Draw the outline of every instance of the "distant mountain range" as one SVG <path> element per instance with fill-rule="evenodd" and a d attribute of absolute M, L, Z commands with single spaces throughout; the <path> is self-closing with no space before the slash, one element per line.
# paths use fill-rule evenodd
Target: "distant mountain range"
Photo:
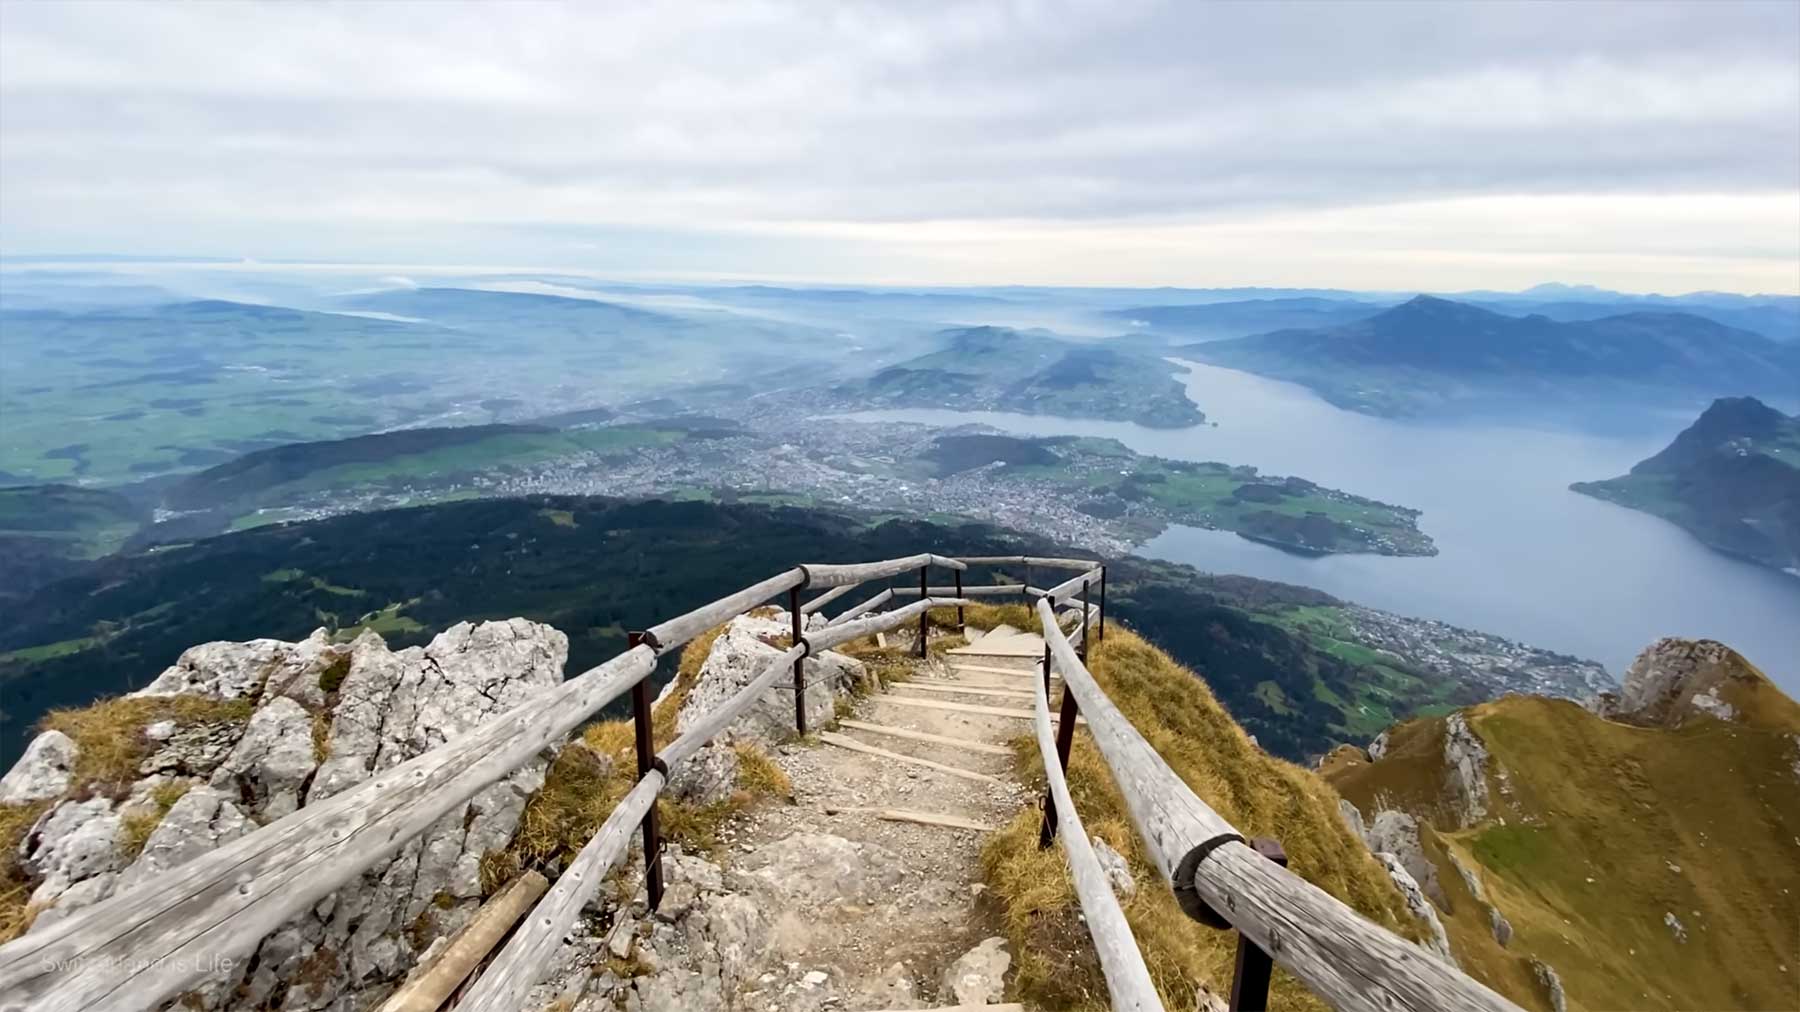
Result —
<path fill-rule="evenodd" d="M 1329 327 L 1282 330 L 1240 339 L 1185 345 L 1175 353 L 1308 386 L 1339 406 L 1380 415 L 1414 415 L 1487 399 L 1559 397 L 1640 397 L 1648 390 L 1665 390 L 1712 396 L 1749 392 L 1789 396 L 1800 390 L 1800 344 L 1786 344 L 1685 312 L 1643 311 L 1564 323 L 1541 315 L 1517 317 L 1446 299 L 1422 296 L 1359 321 Z"/>
<path fill-rule="evenodd" d="M 939 350 L 886 367 L 867 378 L 838 386 L 836 393 L 864 408 L 903 407 L 1004 411 L 1130 421 L 1161 429 L 1200 424 L 1205 417 L 1186 396 L 1184 385 L 1174 378 L 1174 368 L 1154 354 L 1069 342 L 1044 333 L 985 326 L 941 331 Z"/>
<path fill-rule="evenodd" d="M 1751 397 L 1719 399 L 1664 450 L 1634 466 L 1629 474 L 1604 481 L 1575 483 L 1574 490 L 1669 519 L 1716 549 L 1800 575 L 1800 417 L 1789 417 Z"/>

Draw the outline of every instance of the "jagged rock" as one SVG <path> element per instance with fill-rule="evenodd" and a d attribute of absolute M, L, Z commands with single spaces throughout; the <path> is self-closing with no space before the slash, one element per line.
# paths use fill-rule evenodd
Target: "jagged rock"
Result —
<path fill-rule="evenodd" d="M 732 620 L 714 642 L 677 716 L 677 729 L 683 732 L 735 695 L 785 651 L 775 645 L 791 635 L 791 627 L 785 611 L 770 617 L 744 615 Z M 866 676 L 861 662 L 833 651 L 823 651 L 805 660 L 805 706 L 816 721 L 833 714 L 837 697 Z M 762 694 L 737 721 L 716 739 L 722 743 L 747 741 L 770 745 L 792 736 L 796 728 L 793 693 L 774 691 Z M 815 627 L 823 623 L 819 616 L 810 616 L 809 624 Z"/>
<path fill-rule="evenodd" d="M 1513 932 L 1512 926 L 1498 908 L 1489 906 L 1489 916 L 1491 931 L 1497 943 L 1503 947 L 1509 945 Z"/>
<path fill-rule="evenodd" d="M 215 721 L 189 725 L 171 733 L 154 753 L 140 763 L 138 773 L 147 776 L 210 776 L 232 751 L 245 729 L 245 725 L 228 721 Z"/>
<path fill-rule="evenodd" d="M 1446 849 L 1447 855 L 1452 866 L 1457 872 L 1468 891 L 1478 900 L 1485 901 L 1486 897 L 1485 890 L 1476 871 L 1466 866 L 1453 850 Z"/>
<path fill-rule="evenodd" d="M 960 957 L 945 970 L 942 983 L 941 996 L 953 998 L 960 1005 L 981 1005 L 999 1002 L 1004 996 L 1004 977 L 1011 964 L 1011 956 L 1006 950 L 1006 940 L 1000 937 L 990 937 Z"/>
<path fill-rule="evenodd" d="M 1384 810 L 1377 813 L 1368 826 L 1365 839 L 1371 851 L 1378 853 L 1389 853 L 1396 857 L 1427 896 L 1439 907 L 1448 909 L 1448 901 L 1439 882 L 1436 869 L 1424 852 L 1420 839 L 1418 823 L 1411 815 L 1397 810 Z"/>
<path fill-rule="evenodd" d="M 94 798 L 83 801 L 66 801 L 44 813 L 19 844 L 20 866 L 29 874 L 43 879 L 31 895 L 30 902 L 39 906 L 48 905 L 81 880 L 122 869 L 126 862 L 120 848 L 123 841 L 123 821 L 107 798 Z"/>
<path fill-rule="evenodd" d="M 143 733 L 147 740 L 160 743 L 168 741 L 176 732 L 178 725 L 173 719 L 165 719 L 146 726 Z"/>
<path fill-rule="evenodd" d="M 1534 958 L 1531 963 L 1534 974 L 1543 988 L 1554 1012 L 1566 1012 L 1567 1006 L 1566 996 L 1560 977 L 1550 964 Z"/>
<path fill-rule="evenodd" d="M 227 794 L 208 786 L 200 786 L 189 790 L 173 804 L 152 832 L 135 862 L 122 873 L 120 888 L 130 888 L 152 875 L 171 869 L 245 835 L 257 828 Z"/>
<path fill-rule="evenodd" d="M 1417 919 L 1425 923 L 1429 936 L 1420 945 L 1448 962 L 1455 964 L 1446 931 L 1435 909 L 1406 868 L 1394 854 L 1383 852 L 1374 855 L 1380 861 L 1404 899 L 1409 912 Z"/>
<path fill-rule="evenodd" d="M 1482 742 L 1468 725 L 1462 711 L 1450 714 L 1446 721 L 1444 756 L 1449 771 L 1448 784 L 1451 795 L 1450 801 L 1458 818 L 1457 828 L 1468 828 L 1486 816 L 1488 797 L 1486 774 L 1489 755 Z"/>
<path fill-rule="evenodd" d="M 214 772 L 211 779 L 212 786 L 233 792 L 257 810 L 264 821 L 273 821 L 298 809 L 301 789 L 315 769 L 311 714 L 291 697 L 277 696 L 258 707 L 231 753 Z"/>
<path fill-rule="evenodd" d="M 1367 842 L 1367 831 L 1360 812 L 1355 805 L 1346 799 L 1340 798 L 1338 804 L 1340 816 L 1356 837 Z"/>
<path fill-rule="evenodd" d="M 36 736 L 16 764 L 0 780 L 0 804 L 24 804 L 59 797 L 68 789 L 78 752 L 77 744 L 62 731 L 48 730 Z"/>
<path fill-rule="evenodd" d="M 1127 900 L 1134 896 L 1137 888 L 1135 879 L 1127 859 L 1098 836 L 1093 836 L 1091 842 L 1097 861 L 1116 895 L 1122 901 Z"/>
<path fill-rule="evenodd" d="M 740 763 L 736 752 L 728 746 L 714 742 L 701 748 L 671 771 L 666 795 L 675 800 L 701 805 L 709 805 L 728 799 L 735 792 Z"/>
<path fill-rule="evenodd" d="M 664 898 L 665 910 L 677 886 L 693 892 L 692 902 L 682 901 L 683 909 L 673 917 L 652 919 L 646 936 L 636 941 L 636 960 L 654 971 L 628 980 L 596 978 L 588 983 L 579 1007 L 637 1010 L 641 1012 L 709 1012 L 737 1007 L 735 994 L 767 952 L 770 924 L 757 903 L 735 892 L 721 891 L 724 875 L 717 866 L 697 858 L 665 853 L 664 868 L 670 891 Z M 588 966 L 566 966 L 564 974 L 589 975 Z M 635 922 L 621 916 L 627 938 L 638 928 Z M 553 983 L 553 987 L 566 991 L 567 983 Z M 611 938 L 619 938 L 622 929 L 615 928 Z"/>
<path fill-rule="evenodd" d="M 1595 712 L 1608 719 L 1645 726 L 1678 727 L 1697 714 L 1706 714 L 1726 721 L 1736 718 L 1735 710 L 1720 694 L 1735 682 L 1757 681 L 1760 677 L 1743 657 L 1724 644 L 1711 640 L 1694 640 L 1670 637 L 1661 639 L 1642 652 L 1631 664 L 1616 695 L 1603 695 L 1595 704 Z"/>
<path fill-rule="evenodd" d="M 147 687 L 133 695 L 154 696 L 193 694 L 218 699 L 263 699 L 285 694 L 312 708 L 324 704 L 326 693 L 319 684 L 319 677 L 346 648 L 332 644 L 323 628 L 297 644 L 265 638 L 242 643 L 222 641 L 203 644 L 188 649 Z"/>
<path fill-rule="evenodd" d="M 1681 921 L 1671 912 L 1665 912 L 1663 922 L 1678 943 L 1685 943 L 1687 939 L 1687 932 Z"/>
<path fill-rule="evenodd" d="M 756 892 L 785 907 L 803 909 L 834 902 L 865 902 L 885 894 L 905 876 L 899 856 L 876 844 L 855 842 L 837 836 L 812 833 L 796 833 L 764 846 L 743 857 L 729 875 L 732 887 L 742 892 Z"/>
<path fill-rule="evenodd" d="M 863 982 L 853 996 L 849 1007 L 859 1009 L 901 1010 L 927 1008 L 926 1003 L 919 997 L 917 983 L 904 964 L 896 962 L 890 965 L 873 978 Z"/>
<path fill-rule="evenodd" d="M 1389 746 L 1389 731 L 1384 730 L 1368 744 L 1367 753 L 1371 761 L 1380 761 L 1387 753 Z"/>

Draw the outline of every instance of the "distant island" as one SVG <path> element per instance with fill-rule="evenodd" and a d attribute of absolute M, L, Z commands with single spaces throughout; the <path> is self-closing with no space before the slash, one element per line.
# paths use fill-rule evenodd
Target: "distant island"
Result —
<path fill-rule="evenodd" d="M 1187 398 L 1184 385 L 1173 376 L 1177 370 L 1158 356 L 1140 351 L 1075 343 L 1040 332 L 985 326 L 943 331 L 939 350 L 886 367 L 863 379 L 838 385 L 833 392 L 845 405 L 863 408 L 899 407 L 1002 411 L 1133 422 L 1155 428 L 1179 428 L 1203 423 L 1205 415 Z"/>
<path fill-rule="evenodd" d="M 1670 519 L 1716 550 L 1800 575 L 1800 417 L 1789 417 L 1752 397 L 1718 399 L 1664 450 L 1634 466 L 1627 475 L 1601 481 L 1574 483 L 1572 490 Z"/>
<path fill-rule="evenodd" d="M 1683 311 L 1637 311 L 1595 319 L 1560 321 L 1542 315 L 1510 316 L 1461 302 L 1420 295 L 1396 307 L 1353 322 L 1320 328 L 1279 330 L 1249 337 L 1176 346 L 1173 354 L 1305 385 L 1339 407 L 1382 416 L 1415 416 L 1494 400 L 1561 399 L 1640 395 L 1645 391 L 1678 391 L 1714 395 L 1729 391 L 1781 393 L 1800 389 L 1800 345 L 1784 343 Z"/>

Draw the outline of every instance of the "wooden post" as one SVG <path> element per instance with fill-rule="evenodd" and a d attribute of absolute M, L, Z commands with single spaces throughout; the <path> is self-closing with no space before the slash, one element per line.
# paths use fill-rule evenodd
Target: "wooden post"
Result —
<path fill-rule="evenodd" d="M 929 609 L 921 611 L 919 618 L 919 635 L 918 654 L 920 658 L 926 658 L 928 651 L 927 645 L 928 633 Z M 920 596 L 923 601 L 929 597 L 927 582 L 928 574 L 928 566 L 921 566 L 919 571 L 920 587 Z M 960 571 L 958 577 L 960 583 Z"/>
<path fill-rule="evenodd" d="M 1237 945 L 1234 976 L 1230 993 L 1229 1008 L 1232 1012 L 1266 1012 L 1273 964 L 1270 956 L 1240 932 Z M 1258 838 L 1252 841 L 1252 849 L 1285 869 L 1289 859 L 1279 841 L 1267 838 Z"/>
<path fill-rule="evenodd" d="M 1106 586 L 1107 582 L 1106 567 L 1102 566 L 1100 570 L 1100 589 L 1098 623 L 1098 638 L 1103 642 L 1105 634 L 1106 604 Z"/>
<path fill-rule="evenodd" d="M 1061 700 L 1055 744 L 1056 757 L 1061 769 L 1066 773 L 1072 746 L 1072 738 L 1079 714 L 1077 702 L 1065 683 Z M 1040 849 L 1048 848 L 1054 840 L 1057 824 L 1054 795 L 1047 792 L 1044 809 L 1046 818 L 1040 830 Z M 1046 680 L 1045 690 L 1047 695 L 1049 687 Z"/>
<path fill-rule="evenodd" d="M 953 571 L 954 575 L 954 584 L 955 596 L 959 598 L 963 597 L 963 583 L 961 571 Z M 957 623 L 959 631 L 965 626 L 965 616 L 963 606 L 959 605 L 957 608 Z"/>
<path fill-rule="evenodd" d="M 642 780 L 657 764 L 652 732 L 652 705 L 647 678 L 638 681 L 631 689 L 638 779 Z M 660 836 L 657 815 L 657 803 L 653 800 L 647 809 L 642 822 L 646 885 L 649 909 L 653 911 L 659 907 L 663 892 Z M 633 632 L 628 635 L 628 644 L 635 649 L 643 640 L 643 633 Z"/>
<path fill-rule="evenodd" d="M 804 654 L 793 662 L 793 683 L 795 718 L 797 734 L 803 737 L 807 734 L 807 722 L 804 675 Z M 799 588 L 790 589 L 791 646 L 798 646 L 803 639 L 802 618 L 799 600 Z"/>

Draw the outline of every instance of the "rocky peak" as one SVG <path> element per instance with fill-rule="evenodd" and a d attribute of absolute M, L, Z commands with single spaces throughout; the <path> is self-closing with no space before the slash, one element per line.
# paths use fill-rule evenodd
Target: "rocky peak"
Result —
<path fill-rule="evenodd" d="M 1739 654 L 1720 642 L 1669 637 L 1657 641 L 1639 655 L 1626 672 L 1619 692 L 1599 695 L 1590 708 L 1607 719 L 1649 727 L 1679 727 L 1700 713 L 1727 721 L 1737 717 L 1733 688 L 1762 681 L 1764 677 Z"/>

